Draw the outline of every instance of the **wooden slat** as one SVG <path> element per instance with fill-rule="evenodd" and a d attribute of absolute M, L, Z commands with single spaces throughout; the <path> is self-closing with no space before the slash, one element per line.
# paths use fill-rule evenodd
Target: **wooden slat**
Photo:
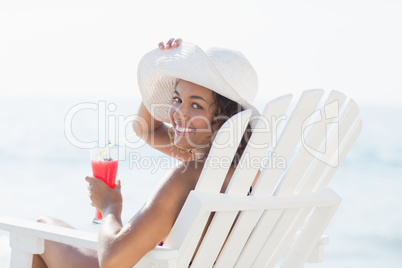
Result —
<path fill-rule="evenodd" d="M 323 90 L 312 90 L 304 92 L 286 124 L 282 134 L 279 138 L 277 146 L 273 151 L 277 157 L 283 158 L 287 161 L 289 160 L 293 151 L 301 136 L 301 129 L 305 118 L 306 118 L 313 113 L 323 94 Z M 253 195 L 260 195 L 272 194 L 279 180 L 281 175 L 284 170 L 280 168 L 274 168 L 264 169 L 258 180 L 254 190 L 253 191 Z"/>
<path fill-rule="evenodd" d="M 254 128 L 254 131 L 240 161 L 228 187 L 226 194 L 235 194 L 246 195 L 255 177 L 261 166 L 261 161 L 266 154 L 271 142 L 271 134 L 269 120 L 274 116 L 279 116 L 283 114 L 290 102 L 292 95 L 287 95 L 268 104 L 261 117 Z M 228 213 L 226 212 L 218 212 L 215 215 L 204 238 L 203 242 L 198 251 L 193 263 L 193 267 L 210 267 L 215 261 L 221 249 L 238 214 L 237 212 Z M 253 159 L 248 158 L 253 156 Z"/>
<path fill-rule="evenodd" d="M 268 103 L 265 108 L 262 114 L 253 130 L 253 133 L 245 150 L 237 168 L 231 180 L 226 193 L 229 194 L 240 194 L 244 195 L 248 193 L 250 187 L 261 167 L 261 162 L 268 152 L 268 150 L 272 144 L 272 124 L 276 124 L 274 120 L 284 114 L 292 98 L 292 95 L 286 95 Z"/>
<path fill-rule="evenodd" d="M 335 151 L 327 155 L 326 159 L 314 158 L 312 162 L 304 176 L 302 184 L 299 186 L 298 191 L 304 193 L 319 189 L 326 187 L 332 176 L 344 159 L 346 155 L 360 134 L 361 128 L 361 120 L 356 121 L 359 111 L 354 102 L 350 102 L 340 117 L 338 131 L 330 132 L 329 142 L 334 141 L 339 144 L 339 151 Z M 329 162 L 338 162 L 338 166 L 334 167 L 327 164 Z M 332 169 L 332 175 L 327 173 Z M 331 158 L 336 158 L 336 161 L 332 161 Z"/>
<path fill-rule="evenodd" d="M 245 130 L 252 114 L 252 110 L 247 110 L 237 114 L 225 122 L 225 123 L 221 128 L 215 138 L 211 149 L 206 160 L 196 187 L 197 190 L 211 192 L 219 192 L 225 179 L 227 173 L 230 167 L 231 161 L 243 136 Z M 229 159 L 230 161 L 226 161 L 225 163 L 219 162 L 222 159 Z"/>
<path fill-rule="evenodd" d="M 282 264 L 282 268 L 299 268 L 303 267 L 309 256 L 312 250 L 319 240 L 329 223 L 337 209 L 341 201 L 339 200 L 338 204 L 331 207 L 316 208 L 305 225 L 301 231 L 297 236 L 296 241 L 292 246 L 287 255 L 287 256 L 291 256 L 286 258 Z"/>
<path fill-rule="evenodd" d="M 306 150 L 306 146 L 318 150 L 322 144 L 326 144 L 326 139 L 328 134 L 326 128 L 328 125 L 338 120 L 339 112 L 346 98 L 344 94 L 334 91 L 332 91 L 322 107 L 318 110 L 319 114 L 318 118 L 313 118 L 318 122 L 309 122 L 307 123 L 313 125 L 307 135 L 302 135 L 302 140 L 304 137 L 304 142 L 302 146 L 299 146 L 298 150 L 290 165 L 276 190 L 275 195 L 288 195 L 293 193 L 300 182 L 302 177 L 311 162 L 316 155 L 310 152 L 312 151 Z M 328 118 L 324 117 L 325 109 L 330 106 L 334 106 L 337 117 Z"/>
<path fill-rule="evenodd" d="M 288 123 L 285 127 L 284 133 L 294 132 L 298 130 L 304 119 L 308 115 L 312 113 L 321 98 L 323 94 L 323 90 L 313 90 L 304 92 L 302 96 L 288 121 Z M 248 233 L 252 232 L 253 225 L 258 221 L 257 217 L 258 213 L 253 213 L 253 215 L 244 215 L 247 217 L 241 217 L 237 219 L 242 221 L 247 219 L 254 224 L 250 224 L 248 229 L 241 231 Z M 285 138 L 281 137 L 279 142 L 278 147 L 283 144 L 288 140 L 292 138 L 295 144 L 298 140 L 298 136 L 293 133 L 293 135 L 286 135 L 285 133 Z M 253 193 L 259 196 L 259 194 L 263 195 L 270 194 L 270 190 L 258 192 L 258 190 L 264 188 L 262 183 L 259 188 L 256 185 L 257 192 Z M 287 150 L 286 144 L 280 147 L 280 152 L 284 151 L 289 154 L 291 153 L 291 150 Z M 279 115 L 277 111 L 273 114 L 277 118 L 280 116 L 285 114 L 285 110 L 281 110 Z M 225 255 L 232 251 L 222 251 L 222 258 L 226 258 Z M 236 247 L 237 249 L 236 254 L 240 254 L 240 247 Z M 276 170 L 279 175 L 282 171 L 280 170 Z M 287 104 L 290 100 L 290 97 L 287 98 Z M 243 239 L 248 236 L 242 235 Z M 228 246 L 228 248 L 234 247 L 236 246 Z M 265 187 L 265 189 L 269 189 L 269 187 Z M 242 214 L 247 213 L 248 212 L 242 212 Z M 288 141 L 287 144 L 292 143 Z M 269 119 L 272 115 L 268 117 Z M 269 176 L 271 180 L 273 179 Z"/>
<path fill-rule="evenodd" d="M 213 220 L 214 224 L 211 223 L 199 249 L 192 263 L 191 267 L 197 268 L 212 267 L 226 239 L 232 225 L 238 213 L 237 211 L 228 211 L 216 213 Z"/>
<path fill-rule="evenodd" d="M 349 134 L 349 137 L 340 146 L 340 154 L 338 155 L 340 163 L 344 160 L 347 154 L 357 139 L 360 134 L 362 127 L 362 121 L 358 120 L 354 126 Z M 324 184 L 326 186 L 337 170 L 337 168 L 329 167 L 331 166 L 326 166 L 326 168 L 322 174 L 317 184 L 317 187 L 313 189 L 316 191 L 323 188 Z"/>
<path fill-rule="evenodd" d="M 289 159 L 294 149 L 300 138 L 301 132 L 301 127 L 305 119 L 306 118 L 313 113 L 323 94 L 323 90 L 311 90 L 303 92 L 303 93 L 286 123 L 286 124 L 276 146 L 273 150 L 277 155 L 286 159 Z M 279 180 L 283 170 L 278 168 L 273 167 L 273 168 L 263 170 L 253 190 L 252 195 L 255 196 L 264 196 L 272 194 Z M 239 258 L 240 267 L 245 264 L 256 258 L 255 248 L 261 248 L 266 238 L 263 231 L 259 232 L 255 230 L 263 229 L 260 224 L 265 221 L 262 221 L 251 217 L 250 221 L 254 221 L 257 225 L 244 248 Z M 264 212 L 261 218 L 263 219 L 269 216 L 271 212 Z M 250 218 L 245 215 L 245 219 Z M 247 212 L 243 212 L 242 214 L 247 214 Z M 257 242 L 249 242 L 253 240 Z"/>
<path fill-rule="evenodd" d="M 265 263 L 269 260 L 273 258 L 275 251 L 279 248 L 277 248 L 282 242 L 284 238 L 285 240 L 286 235 L 289 231 L 291 224 L 301 209 L 289 209 L 282 212 L 280 219 L 276 223 L 275 228 L 271 231 L 265 240 L 263 245 L 259 248 L 257 250 L 252 267 L 265 267 Z M 260 220 L 259 224 L 263 226 L 269 221 L 270 221 L 269 217 L 265 217 Z"/>
<path fill-rule="evenodd" d="M 259 251 L 263 246 L 271 232 L 275 227 L 282 214 L 283 210 L 267 210 L 261 217 L 257 224 L 254 228 L 236 263 L 236 267 L 249 267 L 251 263 L 255 260 L 258 255 Z M 245 217 L 249 216 L 244 213 Z"/>
<path fill-rule="evenodd" d="M 246 195 L 255 177 L 261 166 L 261 162 L 266 155 L 268 150 L 272 144 L 272 132 L 273 124 L 277 124 L 276 120 L 281 116 L 285 114 L 287 108 L 292 98 L 292 95 L 286 95 L 269 102 L 266 106 L 259 120 L 253 130 L 253 133 L 240 161 L 239 166 L 236 170 L 227 189 L 227 194 L 239 194 Z M 248 219 L 250 223 L 246 229 L 244 225 L 242 228 L 233 228 L 230 234 L 230 237 L 226 243 L 219 257 L 217 264 L 223 267 L 231 267 L 234 263 L 239 255 L 251 231 L 261 212 L 250 212 L 254 215 Z M 225 227 L 226 233 L 232 224 Z M 245 223 L 245 219 L 241 217 L 239 220 Z M 251 221 L 255 218 L 255 222 Z M 251 163 L 250 161 L 256 161 Z"/>
<path fill-rule="evenodd" d="M 247 211 L 247 213 L 241 213 L 238 218 L 225 245 L 220 254 L 216 264 L 214 268 L 219 268 L 234 267 L 235 264 L 240 254 L 243 249 L 245 244 L 249 237 L 251 232 L 255 226 L 255 223 L 261 215 L 263 211 L 256 210 L 258 211 Z M 254 222 L 253 219 L 257 219 Z"/>
<path fill-rule="evenodd" d="M 238 210 L 254 212 L 266 209 L 268 209 L 267 219 L 271 220 L 275 218 L 279 218 L 282 210 L 286 208 L 297 209 L 301 207 L 326 206 L 333 205 L 334 199 L 338 197 L 332 192 L 328 190 L 328 191 L 313 193 L 315 194 L 293 196 L 289 197 L 263 197 L 231 196 L 223 194 L 212 194 L 197 192 L 192 192 L 192 195 L 195 195 L 202 205 L 202 211 L 216 211 L 237 212 Z M 200 266 L 209 267 L 211 260 L 205 260 L 197 254 L 198 258 L 197 261 Z M 266 225 L 260 225 L 263 229 L 261 230 L 263 233 L 267 231 Z M 255 235 L 255 239 L 261 239 L 261 237 L 256 231 Z M 273 228 L 275 224 L 273 220 L 271 223 Z M 218 240 L 214 241 L 222 245 Z M 210 243 L 215 243 L 212 239 Z M 253 252 L 253 247 L 249 249 Z M 246 263 L 250 262 L 249 258 Z M 218 258 L 218 266 L 220 258 Z M 237 228 L 240 225 L 236 225 Z"/>
<path fill-rule="evenodd" d="M 284 184 L 282 181 L 281 187 L 277 194 L 289 195 L 293 193 L 296 187 L 299 182 L 300 174 L 303 174 L 309 163 L 313 155 L 308 155 L 302 146 L 294 160 L 298 165 L 292 164 L 290 169 L 287 170 L 286 175 L 282 180 L 286 180 Z M 256 267 L 261 267 L 266 264 L 266 267 L 273 267 L 277 260 L 279 259 L 281 252 L 278 252 L 280 245 L 274 241 L 271 245 L 276 244 L 276 248 L 267 248 L 267 243 L 265 246 L 265 251 L 274 251 L 280 253 L 270 259 L 269 259 L 267 254 L 260 254 L 256 261 Z M 325 144 L 328 133 L 323 134 L 313 128 L 307 137 L 308 137 L 310 144 L 315 141 L 314 147 L 319 149 L 319 145 Z M 350 109 L 344 109 L 347 111 L 340 120 L 340 132 L 342 133 L 350 127 L 350 122 L 354 120 L 356 114 Z M 328 224 L 324 221 L 315 223 L 315 230 L 310 230 L 317 235 L 317 240 Z M 299 213 L 299 215 L 292 220 L 302 222 L 307 215 L 306 209 L 304 212 Z M 332 104 L 331 95 L 323 107 L 327 108 Z M 324 118 L 327 125 L 335 121 Z M 310 251 L 304 253 L 304 263 L 307 258 Z M 335 108 L 337 115 L 340 109 L 339 106 Z M 295 235 L 296 229 L 293 229 L 291 235 Z M 328 140 L 329 143 L 334 143 L 334 140 Z M 281 225 L 289 225 L 289 222 L 286 222 Z M 338 148 L 333 148 L 332 151 L 337 151 Z M 341 101 L 345 99 L 343 95 Z M 314 180 L 318 180 L 318 175 Z M 288 267 L 297 267 L 291 265 Z M 337 116 L 332 119 L 339 118 Z M 278 235 L 283 238 L 283 235 Z M 332 153 L 327 151 L 326 151 L 326 153 Z M 288 237 L 288 239 L 292 237 Z"/>
<path fill-rule="evenodd" d="M 273 250 L 273 252 L 270 258 L 261 259 L 262 262 L 266 263 L 267 268 L 268 267 L 273 267 L 284 254 L 285 252 L 288 248 L 291 241 L 293 241 L 296 234 L 301 225 L 308 215 L 311 210 L 311 208 L 301 208 L 295 217 L 295 218 L 291 220 L 292 224 L 288 227 L 288 231 L 284 236 L 280 243 Z M 264 251 L 269 250 L 271 249 L 265 249 L 266 250 Z M 261 255 L 260 253 L 260 257 L 262 257 Z"/>
<path fill-rule="evenodd" d="M 164 247 L 167 247 L 175 249 L 179 249 L 179 254 L 178 267 L 187 267 L 191 260 L 201 237 L 205 226 L 210 215 L 208 211 L 203 210 L 202 199 L 201 201 L 196 191 L 191 191 L 170 233 L 165 242 Z"/>

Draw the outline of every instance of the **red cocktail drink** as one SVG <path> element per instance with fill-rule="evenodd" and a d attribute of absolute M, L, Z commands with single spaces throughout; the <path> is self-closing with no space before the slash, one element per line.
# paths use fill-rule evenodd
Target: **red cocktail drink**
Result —
<path fill-rule="evenodd" d="M 107 150 L 103 149 L 104 150 L 97 150 L 97 152 L 91 152 L 91 164 L 94 177 L 103 180 L 110 188 L 114 188 L 116 181 L 116 177 L 118 166 L 117 153 L 113 151 L 113 157 L 111 151 L 112 148 L 108 148 Z M 102 214 L 96 209 L 95 215 L 93 223 L 98 224 L 102 221 Z"/>

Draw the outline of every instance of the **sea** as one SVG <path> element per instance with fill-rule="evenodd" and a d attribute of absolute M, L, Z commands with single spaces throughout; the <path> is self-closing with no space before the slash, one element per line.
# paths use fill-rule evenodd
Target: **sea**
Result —
<path fill-rule="evenodd" d="M 33 220 L 43 216 L 51 216 L 63 219 L 79 229 L 91 232 L 97 232 L 98 227 L 92 224 L 95 209 L 90 206 L 85 178 L 92 173 L 89 160 L 90 148 L 99 145 L 118 140 L 121 147 L 121 159 L 117 176 L 121 180 L 124 205 L 122 218 L 125 223 L 138 211 L 169 168 L 177 163 L 133 137 L 130 122 L 138 106 L 140 100 L 131 98 L 102 99 L 90 98 L 59 98 L 49 97 L 27 98 L 0 98 L 0 216 L 10 216 Z M 366 104 L 360 106 L 363 128 L 360 137 L 335 175 L 329 185 L 344 199 L 325 233 L 329 236 L 329 244 L 325 247 L 325 262 L 318 264 L 308 264 L 304 267 L 337 268 L 398 268 L 402 266 L 402 107 L 395 105 L 372 105 Z M 0 230 L 0 268 L 9 267 L 10 251 L 7 232 Z M 264 103 L 259 103 L 256 107 L 262 107 Z"/>

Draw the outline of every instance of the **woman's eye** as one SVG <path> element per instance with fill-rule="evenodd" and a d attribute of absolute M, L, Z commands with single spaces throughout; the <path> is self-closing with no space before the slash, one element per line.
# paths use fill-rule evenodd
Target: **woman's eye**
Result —
<path fill-rule="evenodd" d="M 180 103 L 181 101 L 179 97 L 173 97 L 173 102 L 175 102 Z"/>
<path fill-rule="evenodd" d="M 193 108 L 198 109 L 203 109 L 201 106 L 196 103 L 194 103 L 192 104 Z"/>

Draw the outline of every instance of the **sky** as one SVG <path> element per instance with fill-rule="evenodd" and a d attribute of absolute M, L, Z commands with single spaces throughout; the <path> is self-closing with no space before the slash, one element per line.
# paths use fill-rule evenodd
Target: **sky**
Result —
<path fill-rule="evenodd" d="M 272 1 L 268 0 L 253 0 L 155 1 L 44 1 L 0 1 L 0 98 L 15 97 L 80 97 L 89 96 L 102 98 L 139 97 L 136 74 L 138 62 L 145 53 L 157 47 L 158 42 L 174 37 L 180 37 L 205 49 L 212 46 L 232 48 L 241 51 L 252 63 L 259 75 L 259 87 L 258 100 L 268 100 L 289 93 L 299 94 L 302 90 L 320 88 L 328 90 L 339 90 L 360 103 L 402 104 L 402 0 L 341 0 L 337 1 L 309 0 L 304 1 L 292 0 Z"/>

